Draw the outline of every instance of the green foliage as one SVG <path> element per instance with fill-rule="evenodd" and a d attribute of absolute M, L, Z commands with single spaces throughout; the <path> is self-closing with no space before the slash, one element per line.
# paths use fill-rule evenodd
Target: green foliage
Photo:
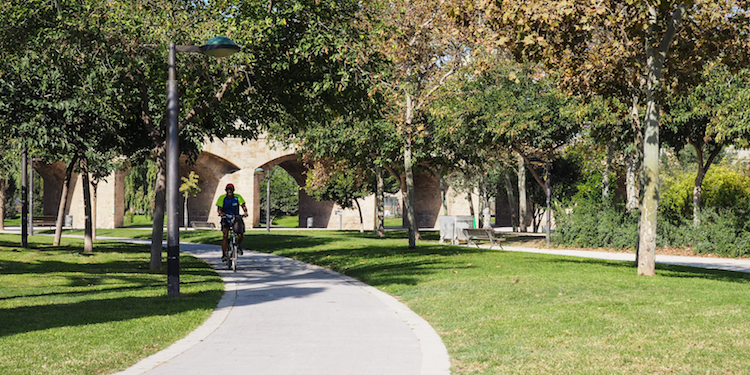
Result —
<path fill-rule="evenodd" d="M 746 207 L 750 204 L 750 177 L 730 167 L 718 165 L 709 170 L 702 184 L 703 207 L 721 210 Z M 677 173 L 667 177 L 663 180 L 660 204 L 660 211 L 670 219 L 681 218 L 692 218 L 693 206 L 692 198 L 695 177 L 695 173 Z"/>
<path fill-rule="evenodd" d="M 125 178 L 125 208 L 127 212 L 142 213 L 151 216 L 153 211 L 154 191 L 157 169 L 155 162 L 151 161 L 147 161 L 143 164 L 133 166 L 130 172 Z"/>
<path fill-rule="evenodd" d="M 557 207 L 554 212 L 557 228 L 552 237 L 555 242 L 564 246 L 591 247 L 595 248 L 602 247 L 620 249 L 633 249 L 637 241 L 638 214 L 634 213 L 629 213 L 621 207 L 601 203 L 601 195 L 590 198 L 584 197 L 575 201 L 571 207 Z M 583 197 L 587 193 L 582 193 Z"/>
<path fill-rule="evenodd" d="M 367 184 L 359 178 L 357 174 L 351 173 L 347 173 L 341 170 L 333 170 L 328 173 L 322 181 L 312 176 L 320 176 L 320 173 L 312 174 L 308 174 L 306 185 L 306 191 L 310 196 L 319 201 L 333 201 L 344 209 L 349 209 L 355 206 L 355 200 L 362 198 L 368 194 Z"/>
<path fill-rule="evenodd" d="M 714 254 L 722 256 L 737 257 L 750 255 L 750 211 L 746 206 L 733 209 L 721 209 L 709 208 L 702 210 L 699 217 L 701 222 L 697 228 L 691 221 L 684 219 L 661 220 L 658 227 L 658 241 L 660 246 L 681 247 L 690 247 L 697 254 Z"/>
<path fill-rule="evenodd" d="M 299 186 L 295 180 L 283 168 L 276 166 L 271 171 L 270 176 L 266 176 L 262 181 L 261 202 L 261 221 L 266 222 L 266 204 L 267 198 L 265 186 L 270 177 L 271 202 L 270 212 L 272 218 L 283 216 L 297 216 L 299 208 Z"/>
<path fill-rule="evenodd" d="M 190 197 L 195 197 L 201 190 L 198 185 L 199 177 L 194 171 L 190 171 L 189 176 L 187 177 L 181 177 L 182 183 L 179 188 L 179 191 L 183 194 L 185 198 Z"/>
<path fill-rule="evenodd" d="M 675 178 L 665 180 L 662 200 L 660 205 L 663 215 L 657 226 L 657 245 L 663 247 L 673 247 L 692 248 L 695 253 L 720 255 L 733 257 L 750 255 L 750 211 L 748 204 L 750 200 L 750 181 L 747 176 L 728 167 L 716 166 L 704 182 L 706 205 L 700 214 L 700 223 L 697 229 L 692 220 L 692 189 L 694 176 L 686 172 L 677 174 Z M 619 205 L 601 201 L 600 175 L 591 175 L 587 181 L 578 185 L 578 192 L 567 206 L 558 206 L 555 211 L 557 229 L 552 238 L 560 245 L 582 247 L 602 247 L 620 249 L 633 249 L 636 243 L 639 216 L 637 212 L 630 213 Z"/>

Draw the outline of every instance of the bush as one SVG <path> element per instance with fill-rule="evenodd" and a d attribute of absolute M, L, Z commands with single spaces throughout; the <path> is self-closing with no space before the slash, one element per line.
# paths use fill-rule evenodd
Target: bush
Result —
<path fill-rule="evenodd" d="M 714 254 L 722 256 L 736 257 L 750 255 L 750 232 L 747 231 L 748 213 L 746 209 L 731 209 L 717 210 L 713 208 L 707 208 L 700 213 L 700 225 L 696 228 L 691 221 L 685 219 L 675 220 L 661 220 L 657 226 L 659 246 L 684 247 L 691 247 L 696 254 Z"/>
<path fill-rule="evenodd" d="M 569 208 L 556 210 L 555 214 L 557 228 L 553 237 L 556 243 L 566 246 L 597 247 L 604 247 L 620 249 L 634 249 L 637 239 L 638 213 L 628 213 L 623 207 L 600 204 L 584 198 Z"/>
<path fill-rule="evenodd" d="M 720 210 L 734 209 L 740 207 L 747 207 L 750 202 L 750 177 L 739 171 L 718 165 L 711 168 L 704 179 L 702 186 L 702 194 L 703 208 L 712 208 Z M 695 173 L 683 173 L 664 179 L 660 195 L 660 213 L 673 220 L 680 218 L 692 219 L 693 213 L 693 204 L 692 200 L 694 185 Z"/>

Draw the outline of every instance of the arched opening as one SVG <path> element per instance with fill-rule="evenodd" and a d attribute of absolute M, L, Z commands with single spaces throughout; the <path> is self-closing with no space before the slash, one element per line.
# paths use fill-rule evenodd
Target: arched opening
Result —
<path fill-rule="evenodd" d="M 305 173 L 307 169 L 296 154 L 290 154 L 269 161 L 258 167 L 265 172 L 256 174 L 256 182 L 254 191 L 255 207 L 253 224 L 257 227 L 265 225 L 265 221 L 261 224 L 261 218 L 265 218 L 265 211 L 267 210 L 266 201 L 261 197 L 265 196 L 268 189 L 267 179 L 270 171 L 282 169 L 296 182 L 298 197 L 297 222 L 295 226 L 303 228 L 325 228 L 328 226 L 334 206 L 334 202 L 319 202 L 308 196 L 303 188 L 305 184 Z M 273 206 L 274 189 L 271 189 L 271 203 Z M 284 226 L 291 226 L 292 220 L 286 220 Z M 278 174 L 282 172 L 275 172 Z"/>

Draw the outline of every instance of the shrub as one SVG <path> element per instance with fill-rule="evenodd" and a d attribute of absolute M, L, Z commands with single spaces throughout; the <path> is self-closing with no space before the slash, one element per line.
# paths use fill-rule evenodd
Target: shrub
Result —
<path fill-rule="evenodd" d="M 732 209 L 740 207 L 747 207 L 750 202 L 750 177 L 739 171 L 723 166 L 718 165 L 711 168 L 704 179 L 702 186 L 702 194 L 703 208 L 712 208 L 721 210 Z M 679 218 L 685 218 L 692 219 L 693 213 L 693 204 L 692 200 L 694 185 L 695 173 L 684 173 L 668 177 L 663 180 L 659 205 L 661 213 L 672 220 Z"/>
<path fill-rule="evenodd" d="M 657 226 L 659 246 L 684 247 L 692 247 L 695 254 L 714 254 L 724 256 L 736 257 L 750 255 L 750 234 L 747 230 L 748 211 L 741 209 L 731 209 L 718 210 L 711 208 L 707 208 L 700 213 L 700 225 L 696 228 L 691 221 L 683 219 L 678 221 L 670 220 L 661 220 Z"/>
<path fill-rule="evenodd" d="M 584 199 L 565 209 L 558 209 L 555 213 L 557 228 L 553 237 L 556 243 L 567 246 L 598 247 L 606 247 L 620 249 L 631 249 L 635 247 L 637 236 L 638 213 L 629 213 L 620 206 L 610 206 Z"/>

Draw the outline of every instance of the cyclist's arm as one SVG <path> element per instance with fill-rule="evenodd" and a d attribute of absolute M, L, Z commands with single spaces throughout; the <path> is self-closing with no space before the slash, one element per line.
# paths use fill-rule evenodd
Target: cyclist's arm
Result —
<path fill-rule="evenodd" d="M 216 203 L 217 211 L 219 216 L 222 217 L 224 216 L 223 207 L 224 203 L 225 195 L 221 195 L 223 196 L 220 196 Z"/>
<path fill-rule="evenodd" d="M 244 214 L 243 216 L 246 217 L 248 216 L 248 210 L 245 203 L 242 203 L 241 206 L 242 210 L 243 208 Z"/>

